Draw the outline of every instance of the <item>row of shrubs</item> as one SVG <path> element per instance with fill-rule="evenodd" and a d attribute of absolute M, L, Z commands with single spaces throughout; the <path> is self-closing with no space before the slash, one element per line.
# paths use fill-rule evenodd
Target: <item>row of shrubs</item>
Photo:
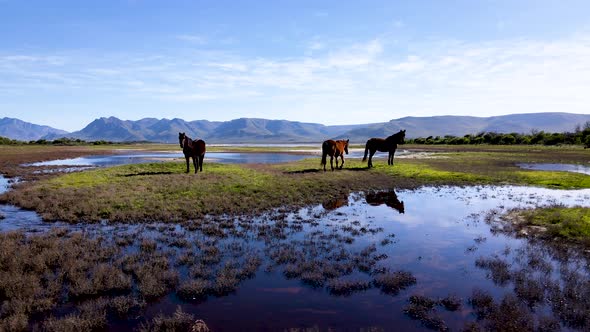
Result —
<path fill-rule="evenodd" d="M 14 140 L 12 139 L 0 136 L 0 145 L 65 145 L 69 146 L 80 145 L 98 145 L 117 144 L 110 141 L 101 140 L 88 142 L 84 140 L 71 138 L 66 138 L 66 137 L 53 140 L 47 140 L 43 139 L 27 141 Z"/>
<path fill-rule="evenodd" d="M 517 144 L 524 145 L 534 145 L 538 144 L 543 145 L 584 145 L 590 148 L 590 123 L 587 122 L 585 130 L 578 130 L 574 132 L 552 133 L 541 131 L 534 131 L 529 134 L 511 133 L 481 132 L 475 135 L 471 134 L 460 136 L 447 135 L 443 136 L 432 136 L 415 138 L 406 140 L 407 144 L 434 144 L 465 145 L 470 144 L 513 145 Z"/>

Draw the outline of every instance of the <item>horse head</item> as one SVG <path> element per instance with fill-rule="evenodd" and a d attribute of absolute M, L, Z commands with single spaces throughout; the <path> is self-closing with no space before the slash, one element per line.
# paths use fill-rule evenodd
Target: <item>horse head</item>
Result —
<path fill-rule="evenodd" d="M 179 141 L 180 147 L 184 149 L 184 144 L 183 144 L 186 137 L 185 133 L 180 133 L 179 131 Z"/>
<path fill-rule="evenodd" d="M 397 201 L 392 203 L 391 205 L 387 204 L 385 204 L 393 208 L 399 212 L 400 214 L 404 214 L 405 212 L 405 206 L 403 201 Z"/>
<path fill-rule="evenodd" d="M 399 137 L 398 135 L 398 144 L 405 144 L 405 138 L 406 130 L 404 129 L 405 130 L 400 130 L 398 133 Z"/>
<path fill-rule="evenodd" d="M 345 153 L 348 154 L 349 154 L 348 148 L 349 144 L 349 140 L 348 138 L 345 142 L 344 149 Z"/>

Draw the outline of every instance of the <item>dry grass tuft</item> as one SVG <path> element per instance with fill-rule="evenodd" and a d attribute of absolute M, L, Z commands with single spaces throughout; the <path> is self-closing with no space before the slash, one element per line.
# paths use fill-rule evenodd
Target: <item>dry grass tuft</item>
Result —
<path fill-rule="evenodd" d="M 183 332 L 190 331 L 195 324 L 195 320 L 193 315 L 184 312 L 179 305 L 176 310 L 172 316 L 165 316 L 162 314 L 160 314 L 155 317 L 149 322 L 142 324 L 139 329 L 140 332 L 153 332 L 168 331 L 172 332 L 174 331 Z"/>

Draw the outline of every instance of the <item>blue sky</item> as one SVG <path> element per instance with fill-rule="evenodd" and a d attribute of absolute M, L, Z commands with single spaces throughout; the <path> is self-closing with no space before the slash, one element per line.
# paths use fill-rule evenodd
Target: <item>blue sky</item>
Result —
<path fill-rule="evenodd" d="M 136 0 L 118 1 L 0 0 L 0 117 L 13 117 L 70 131 L 79 130 L 95 118 L 109 115 L 131 120 L 147 117 L 221 121 L 244 117 L 255 117 L 322 123 L 327 125 L 381 122 L 406 116 L 463 115 L 488 116 L 513 113 L 552 112 L 590 113 L 590 1 L 487 1 L 483 0 L 447 1 L 148 1 Z"/>

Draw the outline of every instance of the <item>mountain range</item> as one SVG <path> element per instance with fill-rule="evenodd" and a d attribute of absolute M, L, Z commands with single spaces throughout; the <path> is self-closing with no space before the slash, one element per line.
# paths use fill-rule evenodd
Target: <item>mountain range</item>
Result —
<path fill-rule="evenodd" d="M 573 131 L 576 126 L 581 126 L 590 121 L 590 114 L 554 113 L 531 113 L 527 114 L 516 114 L 488 117 L 462 116 L 405 117 L 381 123 L 327 126 L 322 124 L 282 120 L 273 120 L 253 118 L 242 118 L 229 121 L 210 121 L 206 120 L 186 121 L 178 118 L 168 119 L 145 118 L 136 121 L 119 119 L 115 117 L 102 117 L 93 121 L 81 130 L 69 133 L 65 131 L 45 126 L 36 125 L 12 118 L 0 118 L 0 136 L 24 141 L 42 139 L 52 140 L 63 137 L 77 138 L 89 141 L 103 140 L 120 142 L 124 141 L 177 142 L 179 132 L 185 132 L 190 138 L 201 138 L 210 143 L 315 143 L 330 138 L 347 138 L 354 142 L 363 142 L 372 137 L 386 137 L 402 129 L 407 129 L 407 138 L 434 136 L 475 134 L 479 132 L 518 133 L 529 133 L 533 130 L 541 130 L 549 132 L 560 132 Z"/>
<path fill-rule="evenodd" d="M 0 136 L 25 141 L 36 140 L 49 135 L 54 135 L 60 137 L 70 134 L 67 131 L 61 130 L 46 126 L 34 124 L 17 119 L 5 117 L 5 118 L 0 119 Z"/>

